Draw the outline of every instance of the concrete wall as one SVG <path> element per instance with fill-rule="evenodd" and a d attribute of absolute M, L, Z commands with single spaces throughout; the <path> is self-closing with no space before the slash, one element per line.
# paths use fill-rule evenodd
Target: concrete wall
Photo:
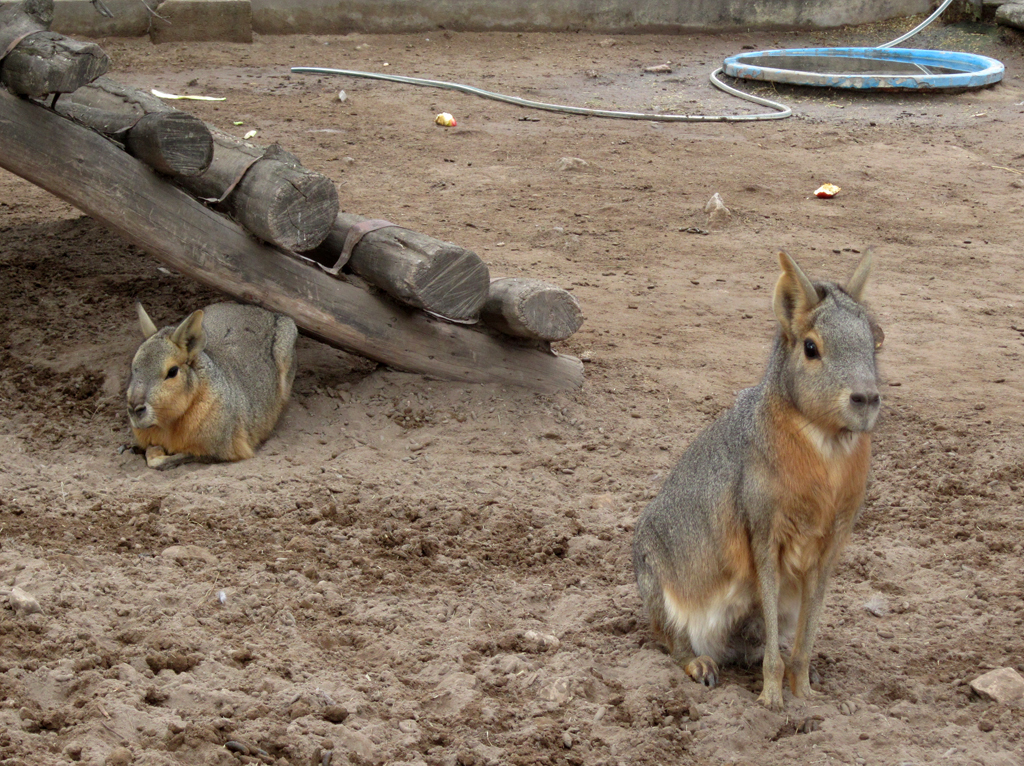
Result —
<path fill-rule="evenodd" d="M 103 18 L 90 0 L 56 0 L 54 30 L 91 37 L 151 35 L 155 41 L 186 40 L 250 40 L 253 32 L 264 34 L 338 34 L 356 31 L 377 33 L 426 31 L 440 28 L 464 31 L 551 31 L 580 30 L 604 33 L 723 31 L 739 29 L 822 28 L 869 22 L 931 11 L 933 0 L 147 0 L 166 21 L 149 14 L 141 0 L 100 0 L 113 13 L 114 19 Z"/>
<path fill-rule="evenodd" d="M 673 32 L 687 30 L 717 31 L 734 29 L 835 27 L 930 11 L 932 0 L 251 0 L 254 29 L 262 33 L 278 32 L 333 33 L 356 31 L 371 32 L 412 32 L 440 28 L 471 31 L 546 31 L 579 30 L 613 33 L 648 32 Z"/>

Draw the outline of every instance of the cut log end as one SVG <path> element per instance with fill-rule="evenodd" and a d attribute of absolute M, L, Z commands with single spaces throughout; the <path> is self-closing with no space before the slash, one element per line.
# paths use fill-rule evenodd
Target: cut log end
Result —
<path fill-rule="evenodd" d="M 459 246 L 396 225 L 370 231 L 361 238 L 351 252 L 347 268 L 401 302 L 453 321 L 475 322 L 486 299 L 489 282 L 489 270 L 478 255 Z M 367 220 L 361 217 L 343 213 L 338 216 L 334 229 L 342 242 L 353 227 Z"/>
<path fill-rule="evenodd" d="M 313 249 L 321 244 L 331 230 L 339 209 L 337 189 L 328 177 L 301 168 L 297 169 L 276 160 L 263 160 L 255 163 L 245 175 L 228 201 L 232 212 L 244 226 L 259 238 L 283 248 L 301 252 Z"/>
<path fill-rule="evenodd" d="M 486 324 L 502 332 L 513 336 L 554 342 L 565 340 L 579 329 L 583 321 L 582 313 L 575 296 L 563 289 L 539 280 L 520 278 L 498 279 L 491 283 L 487 300 L 480 316 Z"/>
<path fill-rule="evenodd" d="M 148 113 L 128 133 L 126 145 L 129 152 L 161 173 L 173 176 L 194 176 L 204 172 L 210 165 L 213 155 L 213 141 L 209 130 L 203 121 L 192 115 L 181 112 Z"/>
<path fill-rule="evenodd" d="M 39 32 L 24 39 L 0 64 L 0 78 L 15 94 L 33 97 L 38 97 L 51 93 L 64 93 L 73 91 L 103 75 L 109 67 L 109 60 L 105 52 L 95 43 L 77 41 L 52 32 Z"/>
<path fill-rule="evenodd" d="M 488 286 L 490 280 L 489 269 L 474 252 L 458 247 L 440 249 L 431 260 L 424 263 L 414 274 L 411 293 L 419 307 L 453 320 L 474 320 L 478 317 L 486 299 Z"/>

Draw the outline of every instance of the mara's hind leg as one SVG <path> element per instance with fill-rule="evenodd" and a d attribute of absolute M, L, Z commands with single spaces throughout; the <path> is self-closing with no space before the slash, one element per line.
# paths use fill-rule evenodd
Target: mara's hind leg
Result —
<path fill-rule="evenodd" d="M 679 630 L 670 624 L 666 625 L 664 606 L 658 609 L 652 610 L 651 619 L 652 630 L 656 639 L 668 649 L 670 655 L 693 680 L 709 688 L 717 685 L 719 678 L 719 666 L 711 656 L 705 654 L 699 655 L 695 652 L 685 629 Z"/>

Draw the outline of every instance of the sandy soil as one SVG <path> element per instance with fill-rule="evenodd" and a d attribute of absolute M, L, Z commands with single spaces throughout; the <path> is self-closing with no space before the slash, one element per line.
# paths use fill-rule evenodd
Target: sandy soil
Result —
<path fill-rule="evenodd" d="M 349 67 L 453 80 L 533 98 L 606 107 L 744 113 L 752 109 L 710 88 L 706 72 L 743 47 L 879 43 L 889 29 L 866 28 L 827 33 L 688 37 L 437 34 L 260 39 L 250 46 L 105 41 L 116 79 L 141 87 L 226 96 L 226 102 L 187 106 L 214 126 L 281 144 L 337 181 L 345 210 L 394 221 L 474 249 L 498 275 L 540 276 L 575 291 L 586 314 L 585 326 L 559 349 L 588 359 L 584 389 L 555 396 L 424 379 L 302 339 L 295 395 L 274 435 L 250 462 L 152 471 L 131 451 L 123 397 L 129 360 L 139 341 L 131 304 L 141 298 L 161 325 L 219 297 L 168 270 L 75 210 L 12 175 L 0 173 L 0 592 L 17 585 L 38 599 L 43 611 L 25 617 L 0 604 L 0 764 L 182 764 L 535 764 L 792 763 L 1021 765 L 1024 706 L 981 701 L 966 684 L 991 667 L 1024 668 L 1024 443 L 1023 156 L 1024 58 L 1018 38 L 938 30 L 1006 62 L 1006 81 L 980 93 L 904 95 L 778 90 L 797 117 L 749 124 L 667 124 L 589 119 L 531 111 L 444 91 L 287 73 L 291 65 Z M 814 276 L 844 280 L 867 245 L 879 256 L 869 299 L 885 331 L 884 398 L 867 505 L 833 581 L 816 649 L 823 702 L 790 701 L 781 716 L 758 707 L 759 673 L 731 668 L 713 691 L 692 684 L 654 644 L 636 595 L 629 555 L 633 522 L 692 436 L 760 376 L 774 327 L 769 298 L 784 248 Z M 718 191 L 733 212 L 731 224 L 708 233 L 704 204 Z M 825 180 L 843 187 L 832 201 L 811 194 Z M 440 110 L 456 115 L 457 129 L 435 127 Z M 642 74 L 642 67 L 669 61 L 673 74 Z M 586 160 L 582 170 L 558 170 L 563 156 Z"/>

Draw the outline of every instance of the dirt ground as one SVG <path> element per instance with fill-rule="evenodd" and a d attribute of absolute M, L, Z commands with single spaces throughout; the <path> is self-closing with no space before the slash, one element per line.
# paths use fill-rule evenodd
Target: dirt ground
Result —
<path fill-rule="evenodd" d="M 25 616 L 0 603 L 0 763 L 5 764 L 519 764 L 1024 764 L 1024 703 L 979 700 L 967 683 L 993 667 L 1024 669 L 1024 298 L 1023 48 L 1018 37 L 962 28 L 929 31 L 936 43 L 985 52 L 1006 63 L 1006 80 L 981 92 L 906 95 L 778 88 L 794 118 L 741 124 L 676 124 L 592 119 L 532 111 L 455 93 L 359 80 L 288 74 L 292 65 L 356 68 L 456 81 L 541 100 L 617 108 L 735 114 L 759 110 L 711 89 L 706 73 L 743 48 L 877 44 L 912 26 L 905 23 L 816 34 L 772 33 L 680 37 L 486 34 L 261 38 L 249 46 L 105 40 L 114 78 L 138 87 L 227 97 L 185 107 L 221 129 L 282 145 L 337 182 L 344 210 L 391 220 L 474 249 L 498 276 L 528 274 L 573 290 L 586 322 L 559 350 L 586 359 L 583 390 L 556 395 L 440 381 L 392 370 L 302 337 L 294 396 L 274 435 L 251 461 L 153 471 L 132 451 L 123 397 L 129 361 L 140 339 L 131 304 L 140 298 L 160 325 L 218 298 L 22 179 L 0 171 L 0 593 L 17 585 L 37 599 L 42 612 Z M 883 403 L 867 504 L 831 585 L 816 651 L 822 702 L 788 701 L 783 715 L 756 705 L 760 673 L 731 667 L 713 691 L 690 682 L 654 643 L 636 593 L 629 553 L 634 520 L 688 442 L 762 372 L 774 326 L 770 301 L 782 248 L 815 277 L 845 280 L 868 245 L 878 254 L 868 299 L 885 331 Z M 709 232 L 704 206 L 717 191 L 734 214 L 730 224 Z M 832 201 L 812 196 L 826 180 L 843 188 Z M 432 124 L 440 110 L 456 115 L 456 129 Z M 643 74 L 643 67 L 667 62 L 672 74 Z M 559 170 L 566 156 L 588 164 Z"/>

